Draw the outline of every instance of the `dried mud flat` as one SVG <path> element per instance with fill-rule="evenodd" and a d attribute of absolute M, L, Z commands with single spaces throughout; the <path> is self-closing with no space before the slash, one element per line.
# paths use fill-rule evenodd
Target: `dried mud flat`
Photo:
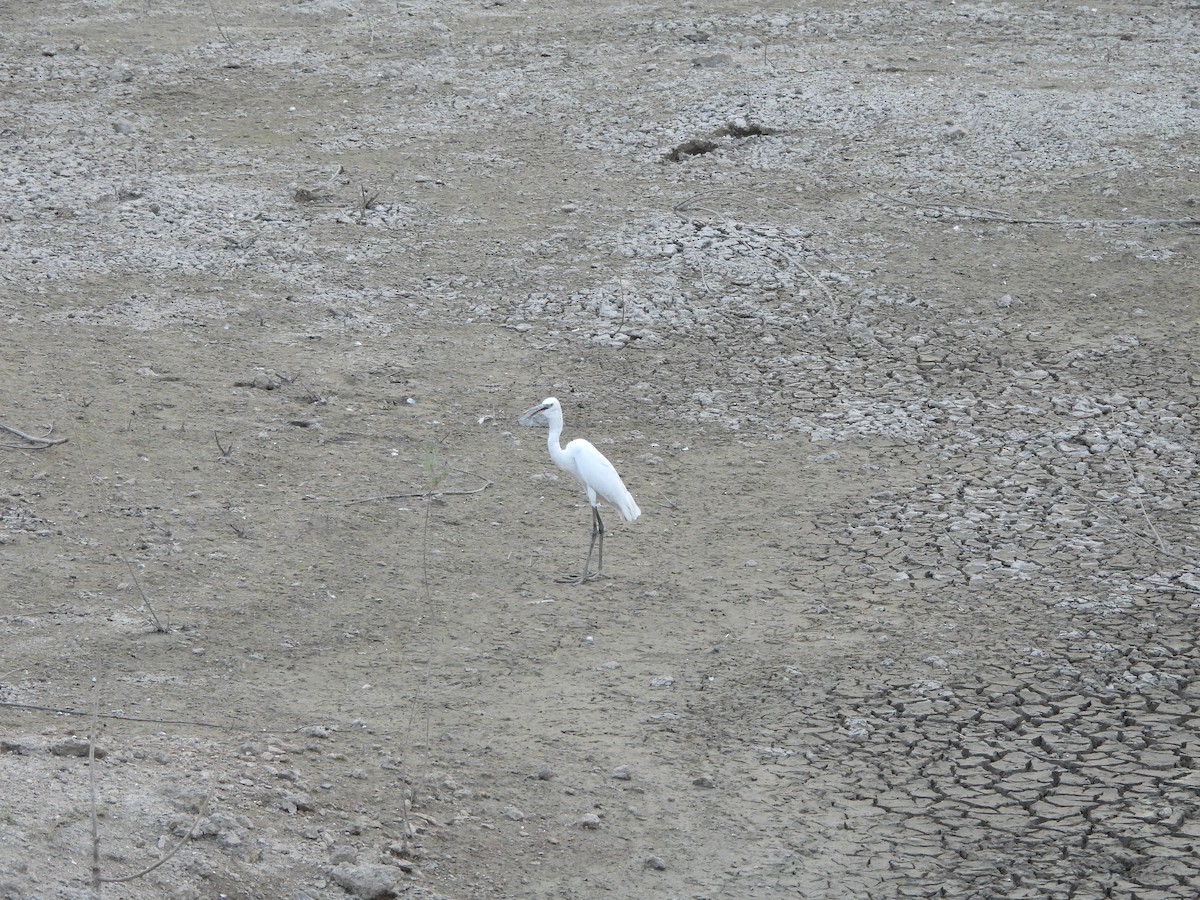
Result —
<path fill-rule="evenodd" d="M 107 897 L 1195 897 L 1200 890 L 1197 464 L 1197 255 L 1200 8 L 1182 3 L 615 4 L 504 2 L 9 2 L 0 41 L 0 295 L 2 424 L 69 440 L 37 449 L 14 434 L 0 460 L 0 898 Z M 568 436 L 587 435 L 617 463 L 645 514 L 634 527 L 610 521 L 604 581 L 577 587 L 553 580 L 585 553 L 589 515 L 579 490 L 552 472 L 541 433 L 514 427 L 517 412 L 550 393 L 564 400 Z M 102 892 L 92 888 L 93 807 L 103 876 Z"/>

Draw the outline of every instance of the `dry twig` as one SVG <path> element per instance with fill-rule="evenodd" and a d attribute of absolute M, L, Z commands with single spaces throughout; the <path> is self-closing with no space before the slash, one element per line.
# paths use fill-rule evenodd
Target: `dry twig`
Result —
<path fill-rule="evenodd" d="M 218 17 L 216 9 L 213 0 L 208 0 L 208 5 L 213 22 L 220 36 L 231 49 L 234 47 L 234 44 L 225 31 Z"/>
<path fill-rule="evenodd" d="M 1142 513 L 1144 519 L 1151 532 L 1157 540 L 1160 548 L 1164 553 L 1171 553 L 1166 543 L 1149 517 L 1149 516 L 1140 495 L 1134 494 L 1135 498 Z M 1137 477 L 1133 469 L 1131 461 L 1128 455 L 1124 449 L 1118 445 L 1114 445 L 1115 449 L 1119 450 L 1123 458 L 1134 486 L 1136 486 Z"/>
<path fill-rule="evenodd" d="M 218 434 L 214 430 L 214 439 L 220 454 L 218 460 L 223 463 L 234 463 L 233 454 L 235 448 L 232 441 L 227 448 L 221 444 Z"/>
<path fill-rule="evenodd" d="M 437 497 L 452 495 L 467 495 L 479 493 L 485 490 L 493 484 L 491 480 L 479 474 L 463 470 L 449 469 L 455 472 L 477 478 L 484 482 L 481 486 L 473 489 L 449 490 L 422 491 L 372 496 L 361 498 L 345 499 L 311 496 L 303 498 L 306 502 L 338 502 L 346 504 L 354 504 L 416 498 Z"/>
<path fill-rule="evenodd" d="M 143 589 L 135 568 L 127 555 L 118 551 L 118 554 L 125 563 L 129 570 L 133 581 L 142 599 L 144 607 L 143 615 L 147 623 L 158 633 L 170 633 L 170 624 L 164 625 L 158 617 L 148 597 Z M 115 534 L 117 530 L 107 509 L 100 503 L 98 507 L 102 515 L 107 521 L 111 531 Z M 79 454 L 85 468 L 89 468 L 84 453 L 81 447 Z M 93 484 L 99 486 L 99 478 L 93 478 Z"/>
<path fill-rule="evenodd" d="M 1200 218 L 1159 219 L 1140 217 L 1110 219 L 1048 218 L 1015 216 L 1005 212 L 971 205 L 929 205 L 890 195 L 865 185 L 856 183 L 861 188 L 876 196 L 897 204 L 924 211 L 935 212 L 942 216 L 1017 225 L 1046 225 L 1068 227 L 1163 227 L 1178 226 L 1189 227 L 1200 226 Z"/>
<path fill-rule="evenodd" d="M 252 726 L 235 723 L 225 724 L 194 720 L 171 720 L 147 717 L 140 717 L 117 714 L 94 713 L 90 710 L 83 710 L 67 707 L 59 707 L 4 701 L 0 701 L 0 708 L 52 713 L 57 716 L 94 716 L 99 719 L 104 719 L 160 725 L 181 725 L 213 729 L 235 733 L 294 734 L 309 726 L 301 725 L 294 728 L 266 728 L 258 725 Z"/>
<path fill-rule="evenodd" d="M 99 725 L 99 664 L 97 660 L 96 674 L 93 678 L 92 705 L 92 717 L 88 739 L 88 763 L 90 798 L 92 853 L 92 865 L 91 870 L 93 891 L 98 899 L 101 894 L 101 886 L 102 880 L 100 862 L 100 847 L 98 827 L 98 816 L 95 749 L 96 735 Z"/>
<path fill-rule="evenodd" d="M 1121 531 L 1165 555 L 1191 564 L 1192 560 L 1182 554 L 1169 550 L 1159 537 L 1159 544 L 1140 532 L 1128 526 L 1112 514 L 1106 511 L 1097 503 L 1061 479 L 1058 475 L 1047 468 L 1042 469 L 1058 484 L 1091 508 L 1095 513 L 1108 520 Z M 1155 537 L 1158 537 L 1157 531 L 1154 530 Z"/>
<path fill-rule="evenodd" d="M 93 680 L 91 724 L 89 729 L 88 748 L 92 851 L 91 879 L 93 892 L 97 900 L 101 897 L 102 885 L 106 883 L 123 883 L 142 877 L 167 862 L 182 849 L 205 814 L 212 795 L 211 790 L 200 805 L 197 817 L 176 846 L 153 864 L 136 872 L 122 876 L 102 876 L 100 862 L 100 840 L 99 836 L 95 746 L 100 716 L 99 710 L 99 664 Z"/>
<path fill-rule="evenodd" d="M 233 731 L 253 731 L 257 729 L 240 726 L 219 724 L 193 720 L 168 720 L 112 714 L 95 713 L 85 710 L 4 701 L 0 701 L 0 708 L 47 712 L 57 715 L 74 716 L 93 716 L 97 718 L 164 725 L 185 725 Z"/>
<path fill-rule="evenodd" d="M 196 818 L 180 840 L 167 854 L 151 865 L 137 872 L 124 876 L 100 877 L 99 881 L 103 883 L 121 883 L 130 881 L 144 876 L 167 862 L 176 855 L 191 838 L 195 829 L 205 815 L 212 796 L 211 790 L 200 805 Z"/>
<path fill-rule="evenodd" d="M 32 445 L 30 446 L 11 444 L 0 445 L 1 449 L 33 449 L 38 450 L 64 443 L 69 439 L 65 437 L 57 438 L 48 437 L 54 430 L 52 425 L 46 427 L 45 434 L 41 436 L 31 435 L 7 425 L 0 424 L 0 429 L 18 437 Z"/>

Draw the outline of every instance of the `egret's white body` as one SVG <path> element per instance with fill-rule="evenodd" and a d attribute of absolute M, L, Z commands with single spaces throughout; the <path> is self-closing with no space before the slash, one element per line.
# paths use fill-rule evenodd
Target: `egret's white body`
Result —
<path fill-rule="evenodd" d="M 640 515 L 641 511 L 611 462 L 589 441 L 576 438 L 562 448 L 560 441 L 563 424 L 562 406 L 556 398 L 550 397 L 523 413 L 518 420 L 520 424 L 528 426 L 548 425 L 549 429 L 548 446 L 550 456 L 555 465 L 569 474 L 585 488 L 593 515 L 592 537 L 584 570 L 578 575 L 564 580 L 580 582 L 597 577 L 602 572 L 604 527 L 598 508 L 600 497 L 614 506 L 626 522 L 634 522 Z M 589 571 L 591 556 L 598 537 L 600 545 L 597 574 Z"/>

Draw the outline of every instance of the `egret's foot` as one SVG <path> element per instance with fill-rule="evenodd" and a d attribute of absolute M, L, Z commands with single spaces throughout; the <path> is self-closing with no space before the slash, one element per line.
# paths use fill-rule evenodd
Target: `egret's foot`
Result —
<path fill-rule="evenodd" d="M 560 583 L 581 584 L 588 581 L 592 581 L 602 577 L 599 573 L 587 571 L 580 573 L 561 576 L 556 580 Z"/>

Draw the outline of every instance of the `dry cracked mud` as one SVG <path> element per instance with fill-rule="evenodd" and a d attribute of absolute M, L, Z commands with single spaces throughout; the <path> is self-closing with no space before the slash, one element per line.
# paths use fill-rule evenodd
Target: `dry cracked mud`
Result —
<path fill-rule="evenodd" d="M 62 444 L 4 435 L 0 538 L 0 898 L 715 897 L 1195 898 L 1200 891 L 1200 538 L 1197 519 L 1200 98 L 1194 76 L 1200 7 L 1181 2 L 577 2 L 7 0 L 0 27 L 0 424 Z M 554 580 L 584 560 L 590 517 L 582 492 L 550 465 L 542 433 L 516 427 L 515 415 L 549 394 L 564 401 L 567 437 L 588 436 L 617 464 L 644 513 L 634 526 L 609 515 L 604 580 L 573 587 Z"/>

